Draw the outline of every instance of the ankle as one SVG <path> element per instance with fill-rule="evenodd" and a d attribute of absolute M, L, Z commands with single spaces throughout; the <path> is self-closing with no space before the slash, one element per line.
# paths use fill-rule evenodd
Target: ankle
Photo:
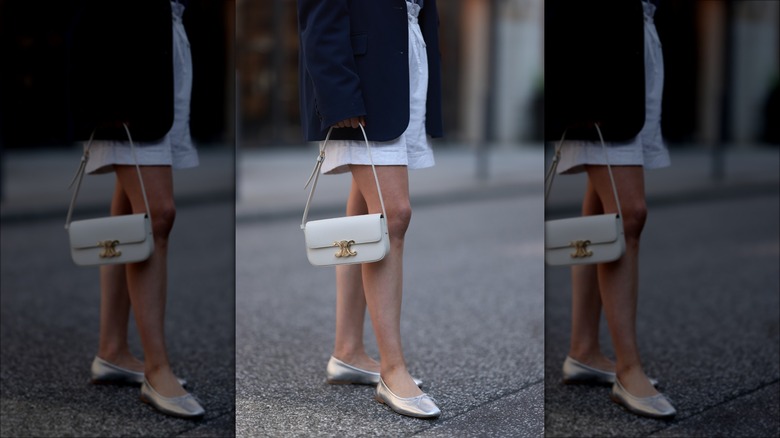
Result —
<path fill-rule="evenodd" d="M 635 363 L 624 364 L 619 362 L 616 366 L 616 374 L 621 381 L 625 378 L 626 379 L 631 379 L 636 378 L 641 376 L 647 378 L 644 373 L 641 364 Z"/>
<path fill-rule="evenodd" d="M 187 393 L 169 367 L 159 367 L 153 372 L 145 372 L 145 377 L 146 379 L 154 390 L 165 397 L 176 397 L 184 395 Z"/>
<path fill-rule="evenodd" d="M 133 368 L 143 365 L 142 361 L 137 358 L 127 349 L 106 349 L 104 348 L 99 350 L 96 356 L 105 361 L 115 365 L 127 368 Z"/>
<path fill-rule="evenodd" d="M 404 398 L 417 396 L 423 393 L 414 381 L 406 368 L 402 366 L 397 366 L 392 369 L 392 371 L 381 371 L 381 377 L 385 384 L 390 390 L 394 394 L 399 397 Z"/>
<path fill-rule="evenodd" d="M 573 349 L 573 348 L 569 350 L 568 356 L 577 361 L 586 364 L 597 362 L 607 358 L 598 348 L 594 349 Z"/>
<path fill-rule="evenodd" d="M 332 356 L 346 363 L 350 363 L 350 361 L 357 359 L 360 355 L 357 350 L 349 349 L 345 349 L 336 349 L 332 352 Z"/>
<path fill-rule="evenodd" d="M 370 357 L 363 348 L 357 349 L 334 349 L 332 356 L 341 361 L 349 364 L 353 363 L 360 362 L 370 359 Z"/>
<path fill-rule="evenodd" d="M 406 375 L 410 375 L 404 363 L 390 363 L 386 364 L 383 360 L 380 364 L 381 368 L 381 375 L 390 378 L 397 378 Z"/>
<path fill-rule="evenodd" d="M 632 367 L 617 373 L 617 379 L 622 387 L 629 393 L 637 397 L 648 397 L 659 393 L 658 392 L 653 385 L 640 366 L 634 366 Z"/>
<path fill-rule="evenodd" d="M 173 375 L 172 371 L 169 365 L 165 364 L 157 364 L 147 360 L 144 364 L 144 373 L 150 380 L 158 378 L 163 378 L 168 375 Z"/>

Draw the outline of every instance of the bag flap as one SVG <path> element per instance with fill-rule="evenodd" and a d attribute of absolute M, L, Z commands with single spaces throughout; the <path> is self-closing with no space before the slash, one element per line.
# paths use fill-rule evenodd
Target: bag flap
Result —
<path fill-rule="evenodd" d="M 304 231 L 306 246 L 311 249 L 333 247 L 335 241 L 348 240 L 354 240 L 356 244 L 374 243 L 382 240 L 384 218 L 381 213 L 364 215 L 343 217 L 314 221 L 310 221 L 305 224 Z"/>
<path fill-rule="evenodd" d="M 142 242 L 146 239 L 150 229 L 147 225 L 148 219 L 145 213 L 139 214 L 116 216 L 75 221 L 71 222 L 68 230 L 71 246 L 76 249 L 92 248 L 98 246 L 98 242 L 106 240 L 117 240 L 120 244 L 137 243 Z"/>
<path fill-rule="evenodd" d="M 588 216 L 546 221 L 545 224 L 545 249 L 552 249 L 569 247 L 572 241 L 583 240 L 590 240 L 592 244 L 603 244 L 617 241 L 622 231 L 622 222 L 615 213 L 609 214 Z"/>

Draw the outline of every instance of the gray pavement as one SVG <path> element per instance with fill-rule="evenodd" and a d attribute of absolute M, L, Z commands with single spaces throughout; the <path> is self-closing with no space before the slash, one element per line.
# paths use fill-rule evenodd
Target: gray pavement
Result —
<path fill-rule="evenodd" d="M 477 177 L 476 153 L 474 149 L 458 145 L 436 148 L 436 166 L 410 172 L 410 195 L 415 205 L 495 197 L 515 196 L 523 194 L 538 194 L 542 186 L 543 172 L 543 159 L 541 145 L 526 145 L 520 146 L 498 145 L 491 147 L 487 160 L 489 178 L 481 179 Z M 301 215 L 308 192 L 304 187 L 314 165 L 318 152 L 316 146 L 312 145 L 306 148 L 274 149 L 266 151 L 251 150 L 240 153 L 238 162 L 237 217 L 240 221 L 264 220 Z M 351 179 L 348 175 L 324 176 L 319 180 L 316 198 L 312 205 L 313 213 L 343 210 Z"/>
<path fill-rule="evenodd" d="M 712 157 L 709 149 L 699 146 L 690 146 L 670 149 L 672 166 L 666 168 L 647 171 L 645 175 L 645 186 L 648 203 L 654 205 L 684 204 L 692 200 L 710 199 L 714 200 L 773 193 L 780 182 L 780 147 L 758 146 L 729 146 L 724 155 L 725 164 L 723 179 L 715 180 L 712 176 Z M 578 211 L 587 181 L 585 174 L 556 176 L 547 205 L 547 215 L 553 215 L 563 213 L 569 214 L 574 210 Z"/>
<path fill-rule="evenodd" d="M 5 151 L 2 162 L 3 186 L 0 218 L 5 222 L 33 219 L 61 217 L 64 222 L 71 196 L 69 185 L 79 165 L 81 152 L 78 147 L 66 148 L 18 150 Z M 235 181 L 234 160 L 234 150 L 226 146 L 199 147 L 200 167 L 173 172 L 175 197 L 178 205 L 199 204 L 211 202 L 233 202 Z M 76 213 L 104 213 L 113 192 L 114 174 L 86 175 L 76 206 Z"/>
<path fill-rule="evenodd" d="M 504 348 L 503 334 L 515 327 L 508 323 L 499 334 L 486 335 L 478 323 L 446 333 L 439 341 L 451 348 L 435 361 L 444 371 L 421 368 L 417 357 L 425 352 L 427 326 L 436 329 L 437 319 L 403 315 L 420 327 L 405 334 L 413 371 L 429 379 L 432 372 L 436 386 L 427 388 L 443 405 L 446 413 L 439 421 L 411 424 L 373 406 L 370 390 L 330 388 L 323 382 L 323 368 L 332 344 L 333 277 L 319 272 L 316 280 L 292 267 L 286 257 L 297 257 L 297 266 L 307 267 L 301 248 L 291 248 L 297 255 L 250 253 L 252 246 L 272 248 L 301 237 L 297 225 L 306 194 L 302 187 L 316 154 L 313 148 L 307 151 L 273 151 L 246 155 L 239 166 L 238 259 L 253 260 L 237 272 L 237 327 L 238 358 L 237 431 L 244 436 L 272 434 L 487 436 L 537 435 L 540 409 L 536 383 L 508 394 L 466 379 L 466 385 L 447 376 L 468 371 L 471 342 L 487 339 L 494 349 Z M 730 381 L 731 385 L 707 387 L 691 386 L 689 405 L 671 393 L 682 412 L 674 422 L 661 424 L 616 411 L 604 392 L 583 387 L 563 388 L 558 384 L 560 364 L 567 344 L 568 273 L 559 269 L 556 278 L 547 280 L 557 291 L 556 302 L 546 297 L 545 436 L 651 436 L 773 436 L 777 434 L 777 324 L 777 273 L 777 192 L 780 162 L 778 148 L 740 147 L 727 151 L 724 179 L 712 181 L 710 152 L 702 148 L 674 149 L 672 167 L 646 173 L 647 192 L 653 218 L 658 210 L 669 212 L 673 220 L 664 226 L 675 227 L 674 218 L 694 217 L 705 202 L 729 211 L 730 203 L 748 199 L 769 208 L 761 211 L 763 223 L 746 226 L 768 242 L 758 253 L 770 254 L 755 271 L 764 277 L 758 298 L 743 301 L 741 319 L 753 315 L 765 326 L 766 336 L 751 344 L 739 336 L 726 343 L 744 363 L 759 354 L 762 366 L 759 380 L 744 379 L 739 369 L 749 365 L 735 360 L 736 370 L 715 369 L 702 372 L 691 366 L 683 376 L 648 367 L 668 385 L 683 387 L 694 372 L 701 382 Z M 472 218 L 480 208 L 504 215 L 498 205 L 521 205 L 540 193 L 542 176 L 542 149 L 534 147 L 495 148 L 490 159 L 493 178 L 483 181 L 474 178 L 474 152 L 463 147 L 437 151 L 437 167 L 410 173 L 415 226 L 423 233 L 438 215 L 466 228 L 478 220 Z M 558 177 L 547 208 L 550 216 L 577 213 L 585 180 L 582 175 Z M 316 214 L 341 214 L 349 177 L 323 177 L 315 202 Z M 408 290 L 411 312 L 423 312 L 435 307 L 436 285 L 429 290 Z M 446 282 L 469 277 L 459 270 L 468 265 L 456 251 L 446 257 L 453 270 L 444 277 Z M 677 330 L 698 339 L 707 337 L 712 328 L 695 321 L 698 331 L 681 319 Z M 689 312 L 701 301 L 712 301 L 707 288 L 699 288 L 700 297 L 683 302 Z M 707 254 L 698 249 L 696 255 L 681 253 L 693 272 Z M 695 222 L 676 231 L 697 249 L 700 242 L 686 235 L 696 229 Z M 497 366 L 498 374 L 524 373 L 529 366 L 521 360 L 512 370 Z M 464 405 L 456 396 L 473 397 L 476 393 L 491 400 Z M 669 283 L 687 282 L 687 271 L 676 271 L 667 277 Z M 654 307 L 645 305 L 644 311 L 664 315 L 667 296 Z M 735 277 L 723 267 L 719 281 L 750 278 L 748 271 Z M 463 320 L 466 310 L 454 307 L 447 319 Z M 286 332 L 291 324 L 308 336 L 305 340 Z M 511 217 L 518 230 L 527 223 L 519 212 Z M 684 353 L 694 341 L 683 337 L 676 343 Z M 704 219 L 716 226 L 724 215 L 717 212 Z M 280 276 L 296 279 L 292 285 L 277 285 Z M 683 359 L 702 364 L 703 358 L 689 353 Z M 428 275 L 405 282 L 437 282 Z M 718 306 L 720 312 L 734 307 L 733 300 Z M 513 346 L 519 353 L 528 347 L 527 340 Z M 427 263 L 410 261 L 408 265 L 424 270 Z M 670 286 L 666 293 L 686 298 Z M 656 276 L 665 276 L 669 269 L 663 265 Z M 491 309 L 482 300 L 476 309 Z M 651 231 L 646 239 L 660 241 Z M 581 402 L 583 390 L 592 397 Z M 724 329 L 719 340 L 732 334 Z M 259 263 L 278 256 L 279 261 Z M 260 353 L 271 349 L 271 358 Z M 731 218 L 742 216 L 738 208 Z M 450 210 L 463 207 L 459 215 Z"/>
<path fill-rule="evenodd" d="M 627 413 L 608 399 L 609 387 L 570 386 L 561 384 L 561 366 L 569 347 L 571 304 L 569 269 L 549 266 L 545 272 L 545 435 L 553 437 L 586 436 L 714 436 L 759 437 L 780 435 L 780 315 L 778 267 L 780 263 L 779 214 L 780 154 L 777 148 L 742 147 L 727 151 L 725 179 L 711 180 L 711 158 L 704 148 L 672 149 L 672 167 L 646 172 L 649 218 L 642 239 L 638 316 L 639 345 L 648 374 L 661 380 L 660 390 L 669 396 L 679 411 L 674 421 L 642 419 Z M 547 218 L 567 217 L 577 213 L 586 178 L 582 175 L 557 177 L 548 202 Z M 609 356 L 614 357 L 606 325 L 602 318 L 601 344 Z"/>
<path fill-rule="evenodd" d="M 545 431 L 547 436 L 678 436 L 770 437 L 780 435 L 780 278 L 777 273 L 780 262 L 780 208 L 777 191 L 773 194 L 761 194 L 721 200 L 706 199 L 682 204 L 649 206 L 649 218 L 642 239 L 637 327 L 640 351 L 647 373 L 660 381 L 660 389 L 675 403 L 678 413 L 673 421 L 642 419 L 625 412 L 609 399 L 609 387 L 565 385 L 561 384 L 561 366 L 569 348 L 571 301 L 569 269 L 561 267 L 547 268 L 545 282 Z M 602 320 L 601 343 L 608 355 L 614 358 L 606 325 Z"/>
<path fill-rule="evenodd" d="M 333 269 L 312 267 L 306 262 L 299 222 L 307 194 L 303 187 L 316 157 L 316 148 L 242 155 L 239 167 L 237 271 L 237 436 L 541 436 L 543 432 L 543 390 L 540 363 L 543 353 L 542 237 L 542 148 L 529 146 L 519 148 L 495 147 L 489 158 L 490 179 L 476 179 L 475 151 L 464 148 L 438 149 L 435 168 L 409 172 L 414 217 L 407 239 L 404 279 L 405 285 L 402 330 L 408 362 L 413 373 L 427 382 L 423 389 L 435 397 L 443 411 L 442 417 L 431 422 L 396 415 L 372 399 L 374 388 L 329 386 L 325 381 L 324 369 L 333 345 L 335 293 Z M 350 182 L 349 175 L 321 177 L 312 209 L 311 218 L 342 214 Z M 369 320 L 365 337 L 369 352 L 378 357 Z"/>
<path fill-rule="evenodd" d="M 399 416 L 374 400 L 374 388 L 355 386 L 330 386 L 325 381 L 325 367 L 332 349 L 335 312 L 335 282 L 333 269 L 312 267 L 306 260 L 298 215 L 278 220 L 240 223 L 237 228 L 237 359 L 237 436 L 543 436 L 543 326 L 542 195 L 536 195 L 474 200 L 414 207 L 412 224 L 406 238 L 402 331 L 409 370 L 425 381 L 424 390 L 435 398 L 444 414 L 437 420 L 422 420 Z M 365 339 L 370 353 L 378 357 L 372 330 L 367 323 Z"/>
<path fill-rule="evenodd" d="M 778 148 L 735 147 L 726 153 L 726 178 L 712 182 L 708 151 L 700 147 L 672 149 L 673 167 L 647 173 L 647 191 L 652 214 L 643 252 L 656 261 L 651 243 L 665 242 L 664 263 L 676 237 L 695 245 L 693 252 L 675 252 L 674 262 L 644 268 L 640 309 L 640 342 L 650 372 L 658 377 L 682 413 L 673 423 L 637 419 L 618 410 L 599 388 L 559 386 L 559 367 L 568 341 L 568 275 L 564 269 L 547 269 L 546 307 L 541 302 L 541 197 L 544 157 L 540 145 L 495 146 L 490 155 L 490 179 L 476 179 L 474 150 L 457 145 L 437 149 L 437 166 L 410 174 L 416 240 L 407 262 L 406 290 L 403 329 L 411 370 L 430 383 L 425 389 L 441 402 L 445 415 L 433 423 L 395 416 L 373 401 L 370 388 L 327 386 L 322 372 L 332 344 L 333 270 L 310 267 L 305 260 L 298 223 L 306 197 L 303 186 L 316 157 L 316 147 L 241 151 L 235 174 L 232 148 L 201 148 L 202 167 L 175 173 L 175 187 L 180 213 L 172 241 L 181 261 L 220 242 L 232 256 L 234 217 L 236 234 L 235 262 L 209 263 L 208 258 L 172 270 L 170 304 L 170 320 L 183 336 L 168 328 L 175 369 L 193 382 L 192 392 L 208 401 L 209 416 L 200 424 L 166 418 L 137 403 L 137 389 L 90 387 L 85 382 L 97 335 L 97 289 L 94 272 L 71 265 L 61 224 L 71 195 L 66 187 L 79 160 L 77 149 L 5 153 L 2 210 L 2 436 L 113 435 L 147 435 L 228 436 L 233 426 L 232 371 L 232 335 L 221 332 L 236 322 L 236 426 L 240 436 L 270 435 L 357 434 L 452 436 L 540 436 L 544 414 L 545 435 L 760 436 L 777 430 L 778 401 L 777 224 Z M 576 213 L 584 181 L 582 176 L 557 177 L 547 209 L 550 216 Z M 341 214 L 349 176 L 322 177 L 311 215 Z M 83 215 L 105 211 L 112 184 L 109 176 L 89 177 L 76 210 Z M 214 231 L 208 242 L 177 240 L 200 230 L 204 224 Z M 725 228 L 732 256 L 715 258 Z M 488 223 L 495 232 L 468 236 L 476 223 Z M 464 247 L 478 245 L 485 258 L 477 263 Z M 229 293 L 214 300 L 213 291 L 234 289 L 236 308 Z M 546 334 L 538 327 L 544 307 Z M 662 297 L 653 301 L 651 290 L 661 291 Z M 518 238 L 499 241 L 500 233 Z M 546 350 L 539 350 L 544 335 Z"/>
<path fill-rule="evenodd" d="M 200 148 L 201 167 L 175 173 L 176 200 L 180 204 L 195 204 L 214 201 L 236 200 L 236 216 L 238 221 L 268 220 L 301 214 L 307 192 L 303 188 L 316 158 L 316 146 L 261 149 L 249 148 L 235 154 L 232 148 L 221 146 Z M 482 180 L 476 177 L 476 152 L 465 145 L 451 144 L 436 148 L 436 167 L 410 173 L 410 191 L 415 204 L 444 203 L 489 196 L 498 197 L 538 193 L 542 186 L 544 171 L 542 162 L 545 158 L 540 144 L 512 145 L 493 145 L 488 156 L 489 178 Z M 672 167 L 646 172 L 647 196 L 651 203 L 684 202 L 688 199 L 738 197 L 746 194 L 771 192 L 779 181 L 780 147 L 736 146 L 728 148 L 725 157 L 725 177 L 719 181 L 711 179 L 711 157 L 707 147 L 672 148 Z M 76 148 L 60 149 L 5 152 L 3 163 L 3 197 L 0 206 L 0 218 L 6 222 L 20 219 L 65 216 L 71 193 L 67 187 L 78 165 L 80 153 Z M 569 212 L 578 208 L 585 180 L 584 175 L 557 176 L 547 207 L 549 213 Z M 341 208 L 350 182 L 346 175 L 321 178 L 313 212 L 331 212 Z M 78 202 L 79 211 L 101 211 L 112 190 L 112 175 L 87 177 Z"/>
<path fill-rule="evenodd" d="M 0 435 L 4 437 L 119 436 L 235 436 L 234 254 L 234 206 L 231 196 L 225 200 L 197 196 L 205 202 L 187 201 L 187 196 L 195 187 L 178 187 L 184 193 L 170 241 L 166 330 L 167 345 L 174 372 L 188 380 L 188 390 L 199 398 L 207 411 L 202 421 L 191 421 L 164 416 L 139 400 L 139 388 L 89 384 L 89 366 L 97 350 L 100 294 L 97 268 L 76 267 L 70 259 L 66 233 L 63 226 L 69 198 L 66 186 L 79 156 L 77 152 L 10 156 L 7 169 L 12 169 L 8 183 L 14 190 L 3 204 L 1 267 L 2 273 L 0 316 L 2 358 L 0 374 Z M 88 177 L 84 198 L 79 204 L 76 217 L 88 217 L 96 211 L 106 212 L 110 195 L 111 177 Z M 232 182 L 233 166 L 214 165 L 228 157 L 207 158 L 203 166 L 189 176 L 206 175 Z M 130 350 L 141 357 L 140 340 L 131 321 Z"/>

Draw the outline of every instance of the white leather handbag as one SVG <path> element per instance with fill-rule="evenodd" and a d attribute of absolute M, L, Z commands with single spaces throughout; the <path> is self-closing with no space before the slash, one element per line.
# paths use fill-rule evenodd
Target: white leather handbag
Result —
<path fill-rule="evenodd" d="M 75 221 L 71 221 L 76 199 L 83 179 L 87 162 L 89 158 L 89 152 L 94 136 L 93 132 L 84 151 L 79 168 L 71 184 L 76 183 L 66 220 L 65 228 L 68 232 L 72 259 L 76 265 L 85 266 L 132 263 L 146 260 L 152 254 L 154 247 L 149 205 L 135 151 L 134 145 L 128 127 L 124 124 L 131 147 L 147 213 L 104 217 Z"/>
<path fill-rule="evenodd" d="M 605 155 L 610 180 L 618 212 L 605 214 L 545 221 L 545 262 L 549 265 L 571 265 L 604 263 L 614 261 L 620 258 L 625 251 L 625 241 L 621 207 L 602 134 L 597 123 L 596 126 Z M 556 149 L 552 164 L 545 179 L 545 202 L 549 194 L 560 157 L 560 150 L 565 137 L 565 132 Z"/>
<path fill-rule="evenodd" d="M 310 206 L 325 156 L 325 150 L 333 128 L 329 130 L 325 140 L 321 145 L 315 167 L 305 187 L 313 182 L 306 204 L 300 228 L 304 231 L 306 252 L 309 262 L 315 266 L 330 266 L 348 264 L 370 263 L 382 260 L 390 252 L 389 237 L 386 220 L 386 211 L 368 140 L 362 125 L 360 125 L 368 153 L 381 205 L 382 213 L 340 217 L 306 222 Z"/>

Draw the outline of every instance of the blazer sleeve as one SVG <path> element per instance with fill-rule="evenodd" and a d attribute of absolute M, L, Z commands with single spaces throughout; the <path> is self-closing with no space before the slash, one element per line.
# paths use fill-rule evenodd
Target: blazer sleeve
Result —
<path fill-rule="evenodd" d="M 363 99 L 351 42 L 348 0 L 298 0 L 298 20 L 304 72 L 313 84 L 316 109 L 321 123 L 320 129 L 324 131 L 337 122 L 348 118 L 367 115 Z"/>

